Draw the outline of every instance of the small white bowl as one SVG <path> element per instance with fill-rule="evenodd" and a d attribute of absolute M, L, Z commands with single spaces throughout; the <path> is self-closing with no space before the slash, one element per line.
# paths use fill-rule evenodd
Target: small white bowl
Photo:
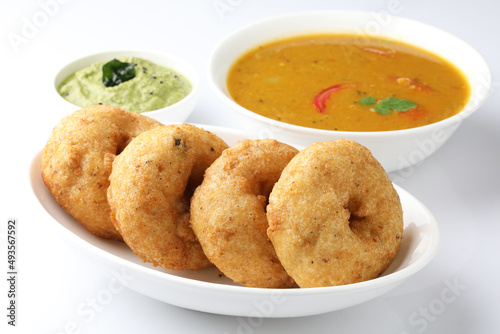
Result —
<path fill-rule="evenodd" d="M 188 95 L 178 102 L 163 108 L 151 111 L 140 113 L 164 123 L 178 122 L 182 122 L 186 120 L 192 112 L 196 104 L 199 93 L 200 81 L 199 76 L 194 67 L 187 62 L 175 56 L 167 54 L 145 51 L 121 50 L 109 51 L 91 55 L 78 59 L 64 66 L 57 74 L 55 78 L 54 85 L 55 91 L 63 100 L 74 107 L 75 105 L 60 96 L 57 89 L 63 80 L 73 73 L 85 67 L 97 62 L 106 62 L 118 56 L 137 57 L 168 67 L 181 74 L 190 82 L 192 89 Z"/>
<path fill-rule="evenodd" d="M 374 155 L 388 172 L 404 169 L 419 163 L 442 146 L 459 126 L 463 120 L 480 107 L 490 93 L 491 85 L 491 74 L 487 64 L 480 54 L 469 45 L 451 34 L 423 23 L 387 14 L 383 16 L 375 13 L 350 11 L 313 11 L 285 15 L 263 20 L 243 28 L 226 37 L 215 49 L 210 57 L 208 78 L 212 87 L 219 98 L 245 118 L 244 124 L 253 135 L 260 138 L 273 138 L 299 145 L 307 146 L 316 141 L 335 140 L 343 138 L 356 141 L 370 149 Z M 289 37 L 316 33 L 342 33 L 386 37 L 404 42 L 430 51 L 446 59 L 463 71 L 471 86 L 471 97 L 464 109 L 456 115 L 436 123 L 406 130 L 371 132 L 337 131 L 322 130 L 288 124 L 259 115 L 238 105 L 229 95 L 226 85 L 226 79 L 228 71 L 234 62 L 244 53 L 261 44 Z"/>

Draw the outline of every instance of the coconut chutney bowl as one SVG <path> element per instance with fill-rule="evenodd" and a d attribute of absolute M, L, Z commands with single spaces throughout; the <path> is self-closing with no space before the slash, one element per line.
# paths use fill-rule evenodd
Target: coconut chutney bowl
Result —
<path fill-rule="evenodd" d="M 164 53 L 145 51 L 123 50 L 115 50 L 89 55 L 73 61 L 63 67 L 56 75 L 54 82 L 54 87 L 57 93 L 65 103 L 78 107 L 84 107 L 90 104 L 111 104 L 132 111 L 136 111 L 164 123 L 181 122 L 185 121 L 192 112 L 198 99 L 200 82 L 199 75 L 192 65 L 176 56 Z M 108 65 L 106 74 L 110 81 L 116 80 L 105 86 L 104 81 L 108 78 L 103 77 L 103 63 Z M 132 76 L 126 77 L 130 67 L 134 67 L 134 72 Z M 81 73 L 76 84 L 70 81 L 75 79 L 75 73 Z M 170 95 L 173 90 L 178 95 Z M 109 103 L 106 98 L 114 100 Z M 138 65 L 136 60 L 142 61 Z M 116 63 L 116 59 L 122 60 Z M 120 74 L 124 75 L 123 79 Z"/>
<path fill-rule="evenodd" d="M 222 40 L 215 48 L 210 56 L 208 70 L 209 82 L 217 97 L 241 117 L 242 123 L 252 135 L 258 138 L 273 138 L 302 146 L 307 146 L 314 142 L 330 140 L 347 139 L 354 140 L 367 147 L 380 162 L 387 172 L 402 170 L 419 163 L 439 149 L 452 135 L 464 120 L 478 109 L 489 95 L 491 88 L 491 76 L 488 64 L 478 52 L 462 40 L 440 29 L 416 21 L 387 14 L 351 11 L 313 11 L 282 15 L 257 22 L 234 32 Z M 362 41 L 372 37 L 406 44 L 437 56 L 459 71 L 468 86 L 468 92 L 455 114 L 438 121 L 409 128 L 390 130 L 361 130 L 324 129 L 290 123 L 278 118 L 263 115 L 237 102 L 231 93 L 228 77 L 235 63 L 250 51 L 261 48 L 269 43 L 309 34 L 342 34 L 351 35 Z M 338 85 L 327 88 L 316 96 L 310 95 L 311 102 L 320 112 L 326 101 L 315 101 L 319 96 L 331 100 L 343 86 Z M 366 58 L 380 56 L 380 64 L 392 55 L 382 49 L 364 49 L 378 55 L 367 55 Z M 405 84 L 411 82 L 412 78 L 397 78 L 395 82 Z M 415 83 L 417 89 L 426 90 L 425 84 Z M 246 88 L 249 93 L 258 96 L 258 92 L 252 88 Z M 254 76 L 263 76 L 262 70 L 253 71 Z M 355 104 L 361 104 L 362 97 L 376 99 L 367 95 L 359 98 Z M 293 99 L 298 98 L 299 93 L 294 93 Z M 286 59 L 278 65 L 286 65 Z M 278 80 L 275 75 L 269 80 Z M 292 78 L 284 81 L 296 82 Z M 263 52 L 261 58 L 268 57 Z M 354 86 L 356 92 L 362 90 Z M 310 85 L 314 84 L 316 80 L 311 80 Z"/>

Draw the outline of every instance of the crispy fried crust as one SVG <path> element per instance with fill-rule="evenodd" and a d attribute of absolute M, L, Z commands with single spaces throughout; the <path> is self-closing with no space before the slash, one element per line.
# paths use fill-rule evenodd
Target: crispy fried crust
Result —
<path fill-rule="evenodd" d="M 288 164 L 270 195 L 267 213 L 269 224 L 268 235 L 283 266 L 301 288 L 339 285 L 363 281 L 377 277 L 389 266 L 399 249 L 403 231 L 403 222 L 402 209 L 398 195 L 384 170 L 368 149 L 357 143 L 345 140 L 339 140 L 313 144 L 301 152 Z"/>
<path fill-rule="evenodd" d="M 122 238 L 110 220 L 110 210 L 107 200 L 106 192 L 109 185 L 109 177 L 115 157 L 129 143 L 132 138 L 145 131 L 161 125 L 161 123 L 142 115 L 115 107 L 100 105 L 96 105 L 79 110 L 63 118 L 54 128 L 48 140 L 43 153 L 41 167 L 43 181 L 62 207 L 93 234 L 104 238 L 121 240 Z"/>
<path fill-rule="evenodd" d="M 203 182 L 196 190 L 191 202 L 192 226 L 207 256 L 227 277 L 245 286 L 267 288 L 283 288 L 295 286 L 294 282 L 282 267 L 266 234 L 268 226 L 265 210 L 268 196 L 285 166 L 298 151 L 291 146 L 272 140 L 247 140 L 239 142 L 224 152 L 207 171 Z"/>
<path fill-rule="evenodd" d="M 214 134 L 192 125 L 183 124 L 164 126 L 144 133 L 133 140 L 114 162 L 110 179 L 111 183 L 108 192 L 108 199 L 112 210 L 111 215 L 113 222 L 131 249 L 143 260 L 168 269 L 182 270 L 187 269 L 195 270 L 211 266 L 210 262 L 204 254 L 190 226 L 190 198 L 195 188 L 202 182 L 204 171 L 227 147 L 226 143 Z"/>

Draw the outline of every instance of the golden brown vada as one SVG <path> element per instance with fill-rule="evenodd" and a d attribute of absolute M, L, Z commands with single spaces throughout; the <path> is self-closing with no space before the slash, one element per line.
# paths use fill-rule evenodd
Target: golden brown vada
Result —
<path fill-rule="evenodd" d="M 116 107 L 101 105 L 96 105 L 81 109 L 63 118 L 54 128 L 44 148 L 41 164 L 42 179 L 59 204 L 91 233 L 104 238 L 121 240 L 121 236 L 113 225 L 110 219 L 110 210 L 107 200 L 107 191 L 113 160 L 134 137 L 145 131 L 161 125 L 162 124 L 148 117 L 132 112 L 126 111 Z"/>
<path fill-rule="evenodd" d="M 210 261 L 206 258 L 196 237 L 190 226 L 190 199 L 193 191 L 202 182 L 204 172 L 227 146 L 225 142 L 214 134 L 190 124 L 180 124 L 155 128 L 142 134 L 133 140 L 114 161 L 108 192 L 108 200 L 110 204 L 112 221 L 120 232 L 128 246 L 143 260 L 167 269 L 182 270 L 187 269 L 196 270 L 211 266 Z"/>
<path fill-rule="evenodd" d="M 389 266 L 399 249 L 403 231 L 403 222 L 402 209 L 399 197 L 385 171 L 380 164 L 365 147 L 353 141 L 341 140 L 313 144 L 296 155 L 285 168 L 269 197 L 267 212 L 269 223 L 268 235 L 274 246 L 277 255 L 286 270 L 301 288 L 340 285 L 364 281 L 377 277 Z"/>
<path fill-rule="evenodd" d="M 265 209 L 268 196 L 285 166 L 298 152 L 295 148 L 274 140 L 266 139 L 264 140 L 247 140 L 241 141 L 225 151 L 207 170 L 204 180 L 194 193 L 191 204 L 191 224 L 208 258 L 228 277 L 234 281 L 248 287 L 273 288 L 285 288 L 295 286 L 293 279 L 289 277 L 277 257 L 266 233 L 268 226 Z"/>

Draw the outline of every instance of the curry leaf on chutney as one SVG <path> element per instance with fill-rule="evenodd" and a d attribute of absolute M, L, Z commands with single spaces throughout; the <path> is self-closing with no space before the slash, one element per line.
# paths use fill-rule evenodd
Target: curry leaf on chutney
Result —
<path fill-rule="evenodd" d="M 112 87 L 129 80 L 135 78 L 135 64 L 132 63 L 122 62 L 116 59 L 114 59 L 103 65 L 102 70 L 103 73 L 102 82 L 106 87 Z"/>

